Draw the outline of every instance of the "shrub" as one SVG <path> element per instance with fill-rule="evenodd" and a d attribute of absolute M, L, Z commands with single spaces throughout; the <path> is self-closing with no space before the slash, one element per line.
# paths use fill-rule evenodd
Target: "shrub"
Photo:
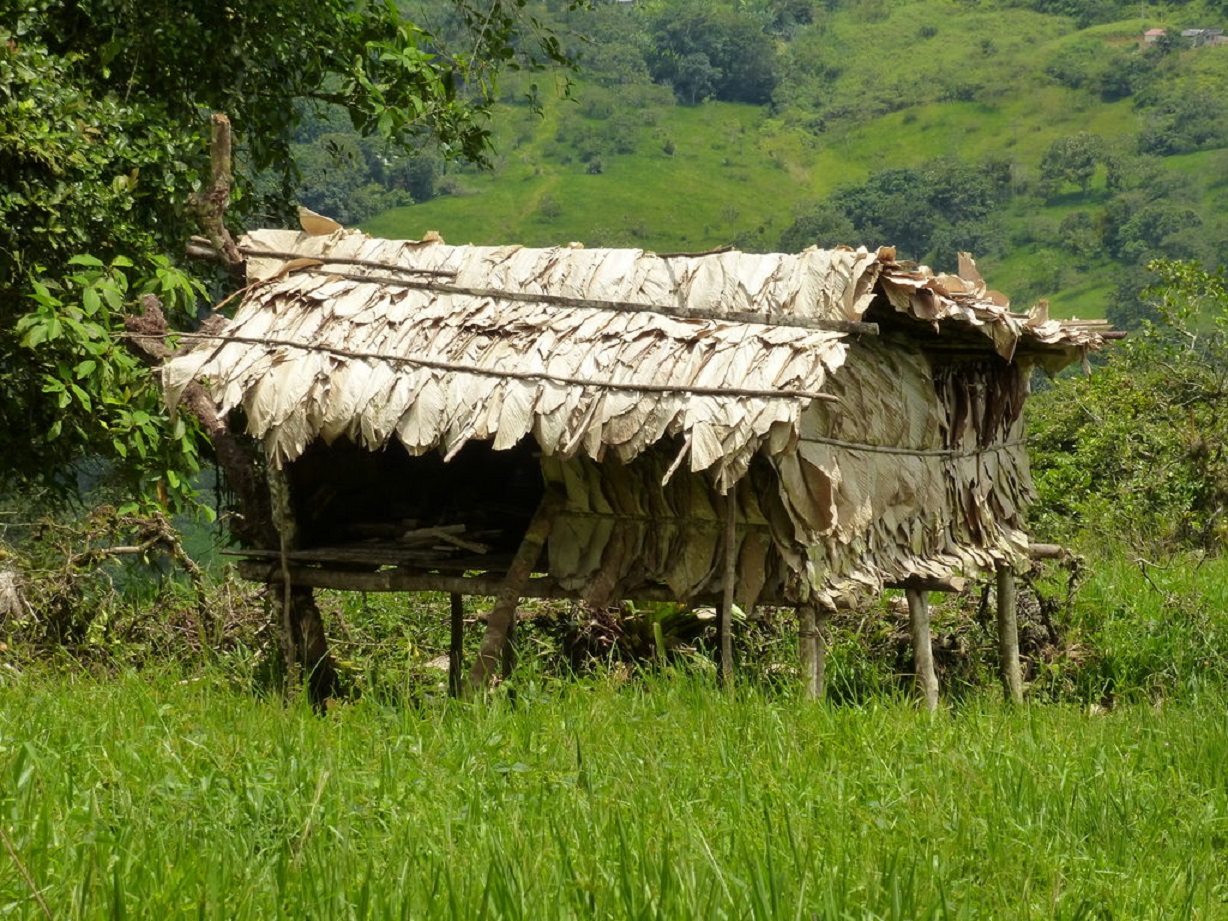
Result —
<path fill-rule="evenodd" d="M 1081 533 L 1118 538 L 1139 549 L 1163 551 L 1194 549 L 1222 551 L 1228 547 L 1228 286 L 1223 268 L 1211 273 L 1194 263 L 1158 262 L 1150 266 L 1158 281 L 1147 290 L 1159 320 L 1145 321 L 1131 339 L 1117 348 L 1090 377 L 1065 376 L 1032 400 L 1032 429 L 1029 440 L 1040 501 L 1034 511 L 1040 533 L 1065 539 Z"/>

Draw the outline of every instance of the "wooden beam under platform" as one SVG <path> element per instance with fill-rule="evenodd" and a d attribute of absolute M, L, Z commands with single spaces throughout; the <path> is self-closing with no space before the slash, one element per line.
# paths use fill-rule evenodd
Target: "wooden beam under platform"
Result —
<path fill-rule="evenodd" d="M 291 565 L 291 580 L 297 586 L 348 591 L 373 592 L 439 592 L 463 595 L 496 596 L 504 580 L 503 573 L 483 573 L 461 576 L 396 569 L 386 569 L 373 572 L 360 572 Z M 550 576 L 537 576 L 528 580 L 520 596 L 526 598 L 565 600 L 581 600 L 580 593 L 565 588 Z M 240 576 L 246 580 L 269 584 L 280 584 L 282 576 L 279 567 L 255 560 L 242 560 L 238 567 Z M 658 588 L 637 589 L 627 600 L 649 602 L 677 601 L 676 594 L 663 585 Z M 720 604 L 720 595 L 697 596 L 692 600 L 696 605 L 713 606 Z M 770 599 L 759 603 L 792 607 L 793 601 Z"/>
<path fill-rule="evenodd" d="M 297 565 L 291 561 L 290 574 L 294 585 L 312 588 L 367 592 L 439 592 L 451 594 L 487 596 L 497 595 L 504 578 L 503 572 L 487 572 L 459 575 L 404 569 L 382 569 L 375 571 L 358 571 Z M 969 580 L 961 577 L 939 578 L 914 577 L 902 581 L 886 583 L 886 588 L 953 593 L 964 592 Z M 563 587 L 552 577 L 540 575 L 528 580 L 520 596 L 528 598 L 563 600 L 582 600 L 581 593 Z M 280 567 L 261 560 L 245 559 L 238 563 L 239 576 L 249 581 L 279 585 L 282 579 Z M 645 602 L 674 602 L 680 600 L 667 585 L 638 587 L 625 600 Z M 762 595 L 756 604 L 781 607 L 798 607 L 798 601 Z M 723 599 L 721 594 L 695 596 L 689 600 L 693 605 L 718 607 Z"/>

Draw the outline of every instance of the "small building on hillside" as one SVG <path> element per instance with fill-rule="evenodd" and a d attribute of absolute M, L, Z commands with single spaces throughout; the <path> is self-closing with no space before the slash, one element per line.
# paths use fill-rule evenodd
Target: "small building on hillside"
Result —
<path fill-rule="evenodd" d="M 1158 28 L 1154 28 L 1146 31 L 1143 36 L 1144 45 L 1155 45 L 1167 37 L 1168 33 L 1166 29 Z"/>
<path fill-rule="evenodd" d="M 892 250 L 811 250 L 797 254 L 671 254 L 576 247 L 450 246 L 437 239 L 391 242 L 344 230 L 317 235 L 262 230 L 243 239 L 249 283 L 234 319 L 164 367 L 164 384 L 171 407 L 189 381 L 201 380 L 220 410 L 262 443 L 269 468 L 284 472 L 293 520 L 293 547 L 251 548 L 244 574 L 273 583 L 287 576 L 298 586 L 495 594 L 506 589 L 518 554 L 536 574 L 513 585 L 515 596 L 571 597 L 601 604 L 620 599 L 788 605 L 827 612 L 889 586 L 921 588 L 1016 566 L 1028 552 L 1025 510 L 1032 496 L 1022 415 L 1033 368 L 1056 371 L 1102 345 L 1103 324 L 1051 321 L 1042 309 L 1019 315 L 985 285 L 967 256 L 955 276 L 896 261 Z"/>
<path fill-rule="evenodd" d="M 1191 47 L 1195 48 L 1212 45 L 1223 44 L 1224 30 L 1220 28 L 1189 28 L 1181 31 L 1181 37 L 1187 41 Z"/>

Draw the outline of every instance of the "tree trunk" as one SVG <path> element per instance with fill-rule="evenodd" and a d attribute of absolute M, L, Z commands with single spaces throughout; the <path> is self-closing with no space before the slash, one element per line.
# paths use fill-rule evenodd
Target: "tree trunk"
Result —
<path fill-rule="evenodd" d="M 288 644 L 292 647 L 298 680 L 305 680 L 309 699 L 313 707 L 321 713 L 326 709 L 328 699 L 335 696 L 338 691 L 338 677 L 334 661 L 329 650 L 321 614 L 315 602 L 313 590 L 309 588 L 292 587 L 290 591 L 288 624 L 289 630 Z"/>
<path fill-rule="evenodd" d="M 278 527 L 269 486 L 257 449 L 250 440 L 231 430 L 200 383 L 193 382 L 184 389 L 178 409 L 195 417 L 214 448 L 215 458 L 236 498 L 237 512 L 228 520 L 228 529 L 241 543 L 249 547 L 283 552 L 288 548 Z M 310 587 L 293 587 L 283 558 L 281 601 L 282 646 L 291 678 L 294 671 L 306 680 L 311 703 L 319 710 L 337 690 L 337 673 L 329 651 L 320 613 Z M 224 115 L 214 115 L 212 122 L 212 180 L 208 191 L 194 197 L 191 204 L 219 256 L 234 274 L 240 273 L 244 262 L 223 222 L 231 186 L 230 124 Z M 129 347 L 152 367 L 159 367 L 174 354 L 165 342 L 169 329 L 159 298 L 147 294 L 142 300 L 142 314 L 124 318 Z M 207 335 L 222 318 L 210 317 L 200 330 Z"/>

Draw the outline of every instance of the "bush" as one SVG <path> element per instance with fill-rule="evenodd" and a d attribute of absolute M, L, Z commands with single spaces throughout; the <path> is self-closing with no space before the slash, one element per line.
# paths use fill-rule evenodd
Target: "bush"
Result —
<path fill-rule="evenodd" d="M 1195 549 L 1221 552 L 1228 548 L 1228 287 L 1223 269 L 1209 273 L 1193 263 L 1159 262 L 1150 266 L 1158 281 L 1147 291 L 1159 320 L 1144 321 L 1139 331 L 1116 349 L 1091 377 L 1066 376 L 1033 398 L 1030 443 L 1039 502 L 1034 511 L 1039 533 L 1062 540 L 1090 534 L 1119 539 L 1140 550 L 1160 552 Z"/>

